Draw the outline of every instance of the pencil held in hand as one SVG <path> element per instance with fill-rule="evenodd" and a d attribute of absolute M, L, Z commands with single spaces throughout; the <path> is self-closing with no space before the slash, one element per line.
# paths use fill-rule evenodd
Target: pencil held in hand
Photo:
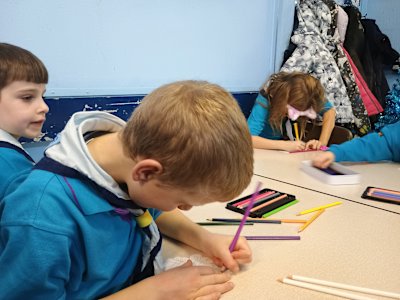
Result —
<path fill-rule="evenodd" d="M 296 121 L 294 124 L 295 137 L 298 142 L 300 140 L 299 135 L 298 124 Z"/>
<path fill-rule="evenodd" d="M 260 190 L 261 186 L 261 182 L 258 182 L 254 193 L 251 198 L 250 202 L 247 207 L 243 217 L 238 228 L 233 240 L 229 248 L 230 252 L 233 252 L 238 240 L 243 227 L 247 219 L 254 204 L 256 198 Z"/>

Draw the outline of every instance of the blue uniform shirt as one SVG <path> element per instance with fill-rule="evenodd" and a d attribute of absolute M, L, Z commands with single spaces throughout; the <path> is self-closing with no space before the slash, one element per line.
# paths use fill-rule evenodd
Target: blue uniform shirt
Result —
<path fill-rule="evenodd" d="M 278 131 L 274 131 L 269 122 L 269 104 L 268 100 L 259 93 L 256 99 L 250 115 L 247 122 L 248 122 L 249 129 L 252 136 L 260 136 L 269 139 L 278 140 L 283 138 L 282 134 Z M 329 101 L 326 101 L 324 107 L 319 113 L 321 116 L 327 111 L 333 107 Z"/>
<path fill-rule="evenodd" d="M 14 145 L 0 140 L 0 200 L 5 197 L 8 193 L 13 191 L 25 178 L 28 175 L 34 164 L 32 159 L 24 151 L 24 150 Z"/>
<path fill-rule="evenodd" d="M 0 267 L 2 271 L 0 283 L 0 299 L 25 299 L 29 294 L 29 299 L 95 299 L 116 292 L 122 288 L 135 268 L 142 246 L 142 231 L 138 226 L 134 218 L 126 219 L 114 211 L 114 207 L 96 193 L 92 187 L 75 178 L 67 178 L 47 171 L 34 169 L 17 190 L 5 197 L 0 207 L 1 220 L 0 225 Z M 161 213 L 157 210 L 149 209 L 154 219 Z"/>
<path fill-rule="evenodd" d="M 342 161 L 362 161 L 375 162 L 383 160 L 389 160 L 397 162 L 400 162 L 400 120 L 396 123 L 385 126 L 381 130 L 381 134 L 375 133 L 377 132 L 370 133 L 360 138 L 355 138 L 342 144 L 336 145 L 332 145 L 329 150 L 335 154 L 335 160 L 339 162 Z"/>

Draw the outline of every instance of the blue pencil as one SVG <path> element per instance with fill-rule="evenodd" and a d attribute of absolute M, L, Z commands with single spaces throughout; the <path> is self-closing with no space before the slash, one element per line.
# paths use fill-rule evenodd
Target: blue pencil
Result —
<path fill-rule="evenodd" d="M 400 200 L 400 195 L 395 194 L 387 192 L 377 191 L 376 190 L 372 192 L 372 195 L 376 195 L 378 196 L 391 198 Z"/>

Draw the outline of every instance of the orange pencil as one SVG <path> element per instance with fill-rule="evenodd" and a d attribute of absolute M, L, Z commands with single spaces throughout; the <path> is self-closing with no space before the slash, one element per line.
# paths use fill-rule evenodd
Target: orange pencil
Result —
<path fill-rule="evenodd" d="M 298 219 L 300 220 L 292 219 L 282 219 L 281 222 L 284 223 L 306 223 L 307 221 L 308 220 Z"/>
<path fill-rule="evenodd" d="M 262 208 L 284 198 L 287 197 L 287 194 L 284 194 L 280 196 L 264 203 L 252 208 L 250 211 L 251 212 L 258 210 L 261 208 Z"/>

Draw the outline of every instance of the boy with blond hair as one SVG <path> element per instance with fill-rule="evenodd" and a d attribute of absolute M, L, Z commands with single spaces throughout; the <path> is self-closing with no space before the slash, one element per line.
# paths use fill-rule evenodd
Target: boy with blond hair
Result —
<path fill-rule="evenodd" d="M 28 171 L 32 168 L 34 161 L 24 149 L 18 139 L 23 137 L 32 139 L 40 135 L 48 108 L 43 99 L 43 95 L 48 81 L 48 74 L 45 66 L 35 55 L 28 51 L 16 46 L 4 43 L 0 43 L 0 171 L 0 199 L 2 199 L 13 184 L 18 185 L 24 177 L 24 172 Z"/>
<path fill-rule="evenodd" d="M 55 142 L 47 149 L 43 158 L 16 192 L 5 198 L 2 208 L 0 258 L 0 269 L 7 270 L 0 281 L 0 299 L 19 299 L 29 295 L 34 299 L 96 299 L 100 297 L 115 299 L 217 299 L 224 293 L 232 289 L 229 272 L 216 272 L 212 267 L 194 267 L 189 260 L 184 266 L 163 272 L 163 265 L 160 254 L 162 234 L 195 248 L 212 258 L 217 265 L 235 272 L 239 271 L 239 264 L 251 262 L 251 251 L 245 239 L 241 238 L 232 252 L 228 250 L 233 237 L 210 233 L 187 218 L 179 211 L 212 202 L 225 202 L 239 195 L 250 182 L 253 168 L 253 154 L 251 140 L 245 119 L 237 103 L 229 93 L 217 85 L 200 81 L 181 81 L 162 86 L 146 96 L 127 122 L 105 112 L 82 112 L 74 114 Z"/>

